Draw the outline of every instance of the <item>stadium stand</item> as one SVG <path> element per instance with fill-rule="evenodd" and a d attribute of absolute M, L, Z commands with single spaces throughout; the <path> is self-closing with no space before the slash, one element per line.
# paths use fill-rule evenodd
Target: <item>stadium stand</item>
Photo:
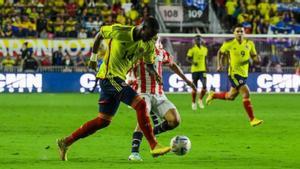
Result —
<path fill-rule="evenodd" d="M 136 0 L 115 0 L 111 1 L 103 0 L 58 0 L 54 1 L 46 0 L 9 0 L 5 1 L 0 1 L 0 39 L 18 39 L 29 40 L 38 38 L 50 41 L 55 41 L 61 39 L 82 39 L 93 38 L 101 26 L 116 23 L 131 25 L 140 24 L 144 18 L 154 14 L 160 22 L 162 33 L 212 33 L 216 34 L 223 33 L 230 33 L 233 25 L 237 23 L 243 24 L 248 34 L 300 34 L 300 5 L 299 0 L 248 0 L 244 1 L 228 0 L 195 1 L 177 0 L 158 0 L 154 1 L 144 0 L 140 1 Z M 269 71 L 280 72 L 290 70 L 286 67 L 294 69 L 294 65 L 299 65 L 300 45 L 299 38 L 260 38 L 258 36 L 255 40 L 258 49 L 263 59 L 262 67 L 265 67 L 264 71 Z M 89 71 L 85 67 L 90 55 L 90 51 L 86 52 L 80 51 L 76 53 L 68 51 L 64 48 L 58 53 L 59 45 L 48 53 L 43 50 L 39 52 L 33 51 L 32 47 L 28 47 L 30 52 L 38 61 L 38 71 Z M 6 71 L 22 71 L 22 63 L 24 59 L 21 51 L 4 52 L 3 49 L 0 53 L 1 70 Z M 191 44 L 192 40 L 185 40 L 183 39 L 170 41 L 170 39 L 166 38 L 166 47 L 175 56 L 178 63 L 183 66 L 189 66 L 185 62 L 185 52 Z M 209 53 L 210 66 L 214 68 L 214 63 L 216 52 L 222 42 L 225 38 L 221 38 L 217 41 L 212 37 L 203 37 L 210 51 Z M 179 17 L 182 11 L 183 18 Z M 259 71 L 254 68 L 253 71 Z"/>

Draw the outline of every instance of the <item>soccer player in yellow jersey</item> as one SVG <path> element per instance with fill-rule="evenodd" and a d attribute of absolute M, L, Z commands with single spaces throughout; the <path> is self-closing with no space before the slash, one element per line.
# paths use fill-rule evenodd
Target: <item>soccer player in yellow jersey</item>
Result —
<path fill-rule="evenodd" d="M 229 79 L 231 83 L 231 87 L 229 92 L 220 92 L 216 93 L 214 92 L 210 92 L 206 100 L 206 104 L 210 104 L 213 99 L 234 100 L 239 93 L 243 96 L 243 104 L 246 111 L 250 120 L 250 126 L 256 126 L 262 123 L 264 121 L 255 118 L 253 111 L 252 105 L 250 99 L 250 92 L 246 82 L 248 75 L 249 63 L 250 57 L 254 63 L 259 64 L 260 62 L 259 56 L 257 54 L 253 41 L 248 39 L 244 39 L 244 28 L 239 24 L 235 26 L 234 32 L 235 38 L 232 40 L 224 42 L 222 46 L 218 52 L 218 71 L 221 71 L 223 68 L 222 62 L 223 58 L 227 56 L 229 59 L 229 64 L 228 73 Z"/>
<path fill-rule="evenodd" d="M 206 57 L 208 53 L 208 52 L 207 48 L 202 44 L 202 39 L 200 35 L 196 35 L 194 39 L 195 45 L 191 48 L 188 50 L 187 57 L 187 61 L 191 63 L 192 64 L 191 69 L 192 75 L 192 79 L 195 86 L 197 87 L 198 81 L 199 80 L 200 80 L 202 84 L 202 88 L 199 97 L 198 103 L 200 108 L 204 108 L 204 106 L 202 100 L 206 92 L 206 80 L 207 62 Z M 196 99 L 197 91 L 193 89 L 192 92 L 192 109 L 195 110 L 197 109 Z"/>
<path fill-rule="evenodd" d="M 154 45 L 153 37 L 157 35 L 159 27 L 157 20 L 151 16 L 149 18 L 145 19 L 144 23 L 138 26 L 125 26 L 121 25 L 103 26 L 101 28 L 95 39 L 89 64 L 89 67 L 95 70 L 97 66 L 97 54 L 100 44 L 103 39 L 109 39 L 108 45 L 108 49 L 98 72 L 97 77 L 100 78 L 100 84 L 101 90 L 99 102 L 99 113 L 96 118 L 84 124 L 70 135 L 56 141 L 59 147 L 61 160 L 67 160 L 66 155 L 68 149 L 73 143 L 79 139 L 84 138 L 109 125 L 119 106 L 120 102 L 130 105 L 132 108 L 136 110 L 138 123 L 142 131 L 149 143 L 151 149 L 150 151 L 153 157 L 165 154 L 170 151 L 170 147 L 164 147 L 158 144 L 153 132 L 148 113 L 145 100 L 134 91 L 125 81 L 126 75 L 129 69 L 142 57 L 147 65 L 147 69 L 150 74 L 155 77 L 158 83 L 163 84 L 160 77 L 153 67 Z"/>

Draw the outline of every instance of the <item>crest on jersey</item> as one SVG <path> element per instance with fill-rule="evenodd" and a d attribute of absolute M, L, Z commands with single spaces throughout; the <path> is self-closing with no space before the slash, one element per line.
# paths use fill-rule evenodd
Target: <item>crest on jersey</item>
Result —
<path fill-rule="evenodd" d="M 244 47 L 247 49 L 249 49 L 249 46 L 247 45 Z"/>

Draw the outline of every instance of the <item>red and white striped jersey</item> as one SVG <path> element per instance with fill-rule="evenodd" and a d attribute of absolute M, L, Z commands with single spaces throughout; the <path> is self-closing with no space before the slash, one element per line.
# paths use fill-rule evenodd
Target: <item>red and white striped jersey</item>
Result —
<path fill-rule="evenodd" d="M 128 74 L 127 78 L 130 82 L 134 82 L 132 84 L 133 89 L 140 93 L 158 94 L 160 95 L 164 93 L 163 90 L 163 86 L 158 84 L 155 79 L 154 77 L 150 76 L 146 69 L 146 64 L 142 61 L 144 60 L 140 60 L 133 68 Z M 170 55 L 167 51 L 162 48 L 156 48 L 155 51 L 155 56 L 156 54 L 154 65 L 155 69 L 161 77 L 163 79 L 162 75 L 163 67 L 161 66 L 171 64 L 173 61 L 173 56 Z"/>

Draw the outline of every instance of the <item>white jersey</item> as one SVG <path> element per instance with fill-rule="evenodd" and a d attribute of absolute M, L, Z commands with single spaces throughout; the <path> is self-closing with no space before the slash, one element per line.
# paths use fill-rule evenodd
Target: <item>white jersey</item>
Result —
<path fill-rule="evenodd" d="M 128 74 L 127 79 L 131 81 L 132 82 L 134 78 L 136 81 L 132 87 L 139 93 L 144 93 L 160 95 L 164 94 L 163 90 L 163 86 L 158 84 L 155 79 L 154 77 L 150 76 L 146 69 L 146 64 L 142 61 L 144 60 L 140 60 L 131 70 Z M 173 62 L 173 57 L 165 50 L 161 48 L 160 49 L 156 48 L 155 51 L 155 56 L 156 54 L 154 65 L 155 69 L 161 77 L 163 79 L 162 75 L 163 65 L 167 65 Z"/>

